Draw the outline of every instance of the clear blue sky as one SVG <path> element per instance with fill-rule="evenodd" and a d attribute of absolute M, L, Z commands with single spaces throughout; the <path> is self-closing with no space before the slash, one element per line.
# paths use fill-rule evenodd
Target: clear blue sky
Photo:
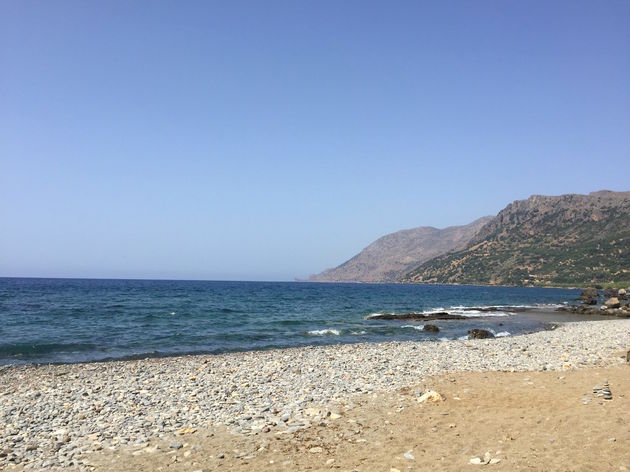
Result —
<path fill-rule="evenodd" d="M 282 1 L 43 1 L 3 0 L 0 11 L 0 276 L 140 277 L 213 279 L 290 280 L 339 264 L 379 236 L 405 227 L 461 225 L 531 194 L 585 193 L 599 189 L 630 190 L 630 1 Z"/>

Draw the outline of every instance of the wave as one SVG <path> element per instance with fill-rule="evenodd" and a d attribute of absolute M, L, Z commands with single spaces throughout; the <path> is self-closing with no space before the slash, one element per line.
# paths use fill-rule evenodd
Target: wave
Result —
<path fill-rule="evenodd" d="M 325 329 L 308 331 L 308 334 L 311 335 L 318 336 L 333 335 L 337 336 L 340 335 L 340 331 L 335 329 L 329 328 Z"/>
<path fill-rule="evenodd" d="M 416 314 L 429 316 L 430 315 L 437 315 L 439 314 L 460 316 L 469 318 L 484 317 L 499 317 L 512 315 L 515 312 L 505 311 L 499 311 L 501 310 L 494 311 L 488 308 L 478 307 L 481 309 L 469 308 L 461 309 L 453 307 L 454 308 L 436 308 L 415 312 L 410 312 L 410 314 Z M 374 312 L 366 316 L 366 319 L 370 319 L 382 317 L 385 315 L 394 314 L 396 313 L 388 313 Z"/>
<path fill-rule="evenodd" d="M 457 315 L 459 315 L 470 318 L 487 317 L 500 317 L 509 316 L 514 313 L 502 311 L 490 311 L 474 310 L 460 310 L 462 311 L 455 310 L 448 312 Z"/>
<path fill-rule="evenodd" d="M 404 325 L 400 327 L 403 328 L 411 328 L 419 331 L 423 331 L 424 329 L 424 325 Z"/>
<path fill-rule="evenodd" d="M 473 318 L 480 317 L 499 317 L 510 316 L 517 313 L 534 309 L 554 309 L 563 305 L 561 304 L 541 304 L 527 305 L 524 304 L 520 305 L 480 305 L 474 306 L 458 305 L 447 307 L 435 307 L 416 312 L 422 315 L 432 315 L 442 313 L 447 313 L 451 315 L 456 315 Z M 366 319 L 383 316 L 383 312 L 375 312 L 368 315 Z"/>
<path fill-rule="evenodd" d="M 92 351 L 97 348 L 94 344 L 86 343 L 17 343 L 13 344 L 8 344 L 0 345 L 0 357 L 8 357 L 27 358 L 38 357 L 44 355 L 56 353 L 74 353 Z"/>

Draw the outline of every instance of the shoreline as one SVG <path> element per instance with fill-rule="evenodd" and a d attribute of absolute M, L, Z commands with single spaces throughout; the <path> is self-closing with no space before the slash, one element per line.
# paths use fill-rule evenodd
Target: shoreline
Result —
<path fill-rule="evenodd" d="M 0 432 L 0 448 L 12 451 L 0 458 L 0 467 L 20 461 L 37 468 L 85 464 L 86 458 L 95 453 L 163 441 L 181 431 L 221 427 L 235 435 L 256 436 L 270 434 L 294 435 L 313 426 L 332 422 L 328 413 L 351 408 L 356 397 L 376 395 L 395 395 L 402 389 L 412 388 L 432 377 L 452 373 L 571 371 L 587 367 L 607 367 L 625 364 L 625 352 L 630 346 L 630 320 L 609 320 L 564 323 L 555 330 L 486 340 L 458 340 L 439 342 L 417 342 L 413 341 L 300 347 L 271 350 L 79 364 L 13 366 L 0 370 L 1 387 L 0 424 L 6 425 Z"/>

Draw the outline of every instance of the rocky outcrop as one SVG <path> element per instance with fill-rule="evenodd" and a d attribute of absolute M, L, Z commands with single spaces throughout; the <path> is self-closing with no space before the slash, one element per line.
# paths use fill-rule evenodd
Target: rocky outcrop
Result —
<path fill-rule="evenodd" d="M 619 300 L 626 295 L 627 289 L 608 289 L 600 291 L 596 289 L 584 289 L 579 299 L 583 303 L 578 305 L 571 305 L 558 308 L 558 311 L 562 311 L 579 314 L 590 315 L 601 315 L 621 317 L 626 318 L 630 318 L 630 302 L 623 302 Z M 601 299 L 604 303 L 599 303 Z"/>
<path fill-rule="evenodd" d="M 395 282 L 400 280 L 403 275 L 420 264 L 436 256 L 464 248 L 470 240 L 482 226 L 493 218 L 485 217 L 463 226 L 456 226 L 440 229 L 429 227 L 422 227 L 399 231 L 382 237 L 372 243 L 352 258 L 337 267 L 309 277 L 309 281 L 330 282 Z"/>

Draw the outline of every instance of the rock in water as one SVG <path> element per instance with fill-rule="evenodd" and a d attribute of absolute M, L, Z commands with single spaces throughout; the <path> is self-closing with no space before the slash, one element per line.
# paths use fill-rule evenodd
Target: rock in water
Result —
<path fill-rule="evenodd" d="M 425 331 L 432 332 L 436 333 L 440 331 L 439 327 L 435 325 L 431 324 L 425 324 L 423 330 Z"/>
<path fill-rule="evenodd" d="M 468 330 L 468 335 L 469 339 L 480 339 L 495 338 L 494 334 L 487 330 L 483 329 L 470 329 L 472 330 Z"/>
<path fill-rule="evenodd" d="M 586 288 L 581 291 L 580 299 L 585 300 L 598 297 L 598 292 L 597 288 L 590 287 L 592 288 Z"/>
<path fill-rule="evenodd" d="M 596 305 L 599 293 L 598 295 L 598 290 L 595 288 L 585 288 L 587 289 L 583 289 L 581 293 L 580 298 L 585 305 Z"/>
<path fill-rule="evenodd" d="M 619 299 L 616 297 L 611 297 L 610 299 L 605 302 L 605 306 L 606 306 L 609 308 L 619 308 L 621 305 Z"/>

